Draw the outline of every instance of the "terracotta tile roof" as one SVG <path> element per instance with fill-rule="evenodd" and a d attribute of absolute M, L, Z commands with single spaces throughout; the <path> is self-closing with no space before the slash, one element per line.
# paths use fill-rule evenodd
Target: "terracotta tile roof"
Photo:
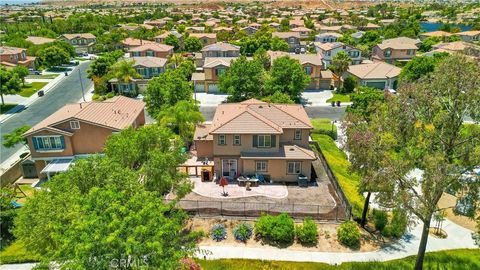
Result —
<path fill-rule="evenodd" d="M 11 47 L 2 46 L 1 48 L 0 46 L 0 55 L 6 55 L 19 54 L 27 50 L 23 48 Z"/>
<path fill-rule="evenodd" d="M 401 50 L 412 49 L 418 49 L 418 48 L 416 44 L 420 43 L 420 41 L 415 39 L 413 39 L 406 37 L 399 37 L 397 38 L 387 39 L 382 42 L 382 43 L 377 45 L 380 49 L 385 50 L 383 49 L 389 48 Z"/>
<path fill-rule="evenodd" d="M 436 37 L 451 36 L 452 34 L 448 32 L 442 31 L 435 31 L 431 32 L 428 32 L 420 34 L 420 36 L 432 37 Z"/>
<path fill-rule="evenodd" d="M 145 44 L 151 43 L 155 43 L 155 42 L 147 40 L 144 40 L 132 38 L 129 37 L 121 41 L 122 44 L 126 46 L 139 46 Z"/>
<path fill-rule="evenodd" d="M 268 51 L 267 53 L 269 54 L 272 62 L 277 58 L 284 56 L 288 56 L 291 58 L 298 60 L 302 65 L 308 63 L 313 65 L 322 66 L 323 64 L 322 59 L 324 58 L 319 54 L 291 54 L 287 52 L 277 51 Z"/>
<path fill-rule="evenodd" d="M 252 99 L 239 103 L 233 103 L 221 104 L 218 106 L 214 116 L 210 133 L 216 134 L 229 133 L 260 134 L 279 134 L 283 133 L 283 128 L 312 128 L 310 121 L 303 107 L 297 104 L 271 104 L 254 99 Z"/>
<path fill-rule="evenodd" d="M 462 51 L 468 48 L 476 48 L 480 51 L 480 47 L 476 46 L 473 44 L 461 41 L 455 41 L 457 42 L 442 43 L 436 44 L 432 46 L 435 49 L 442 49 L 446 51 L 455 52 Z"/>
<path fill-rule="evenodd" d="M 217 37 L 216 33 L 193 33 L 189 34 L 190 37 L 203 38 L 207 37 L 205 38 L 215 39 Z"/>
<path fill-rule="evenodd" d="M 213 135 L 209 133 L 211 127 L 211 123 L 205 122 L 206 123 L 197 124 L 195 130 L 195 132 L 193 138 L 195 140 L 213 140 Z"/>
<path fill-rule="evenodd" d="M 117 96 L 102 102 L 89 102 L 72 104 L 68 104 L 63 107 L 33 127 L 24 134 L 24 136 L 30 135 L 40 130 L 47 128 L 55 128 L 54 126 L 61 122 L 73 119 L 106 127 L 115 130 L 120 130 L 131 126 L 140 113 L 143 112 L 145 105 L 143 101 L 138 100 L 122 96 Z"/>
<path fill-rule="evenodd" d="M 40 45 L 53 42 L 55 39 L 48 38 L 42 37 L 32 36 L 28 36 L 26 39 L 26 41 L 30 41 L 31 42 L 35 45 Z"/>
<path fill-rule="evenodd" d="M 137 46 L 128 50 L 128 52 L 141 52 L 149 50 L 159 52 L 163 52 L 173 50 L 173 46 L 157 43 L 148 43 L 138 46 Z"/>
<path fill-rule="evenodd" d="M 204 63 L 203 68 L 210 68 L 222 65 L 223 66 L 230 67 L 231 61 L 232 61 L 238 58 L 236 57 L 206 57 Z"/>
<path fill-rule="evenodd" d="M 224 42 L 216 42 L 216 43 L 208 45 L 202 48 L 201 52 L 210 51 L 239 51 L 240 49 L 240 47 L 236 45 L 231 44 Z"/>
<path fill-rule="evenodd" d="M 383 62 L 382 61 L 366 64 L 350 65 L 347 72 L 361 79 L 383 79 L 397 77 L 400 73 L 401 69 L 393 65 Z"/>
<path fill-rule="evenodd" d="M 75 34 L 64 34 L 60 36 L 63 37 L 70 40 L 70 39 L 79 38 L 94 39 L 96 38 L 93 34 L 89 33 L 79 33 Z"/>
<path fill-rule="evenodd" d="M 343 36 L 342 34 L 335 32 L 324 32 L 326 33 L 321 33 L 315 36 L 316 37 L 322 37 L 333 36 L 338 38 Z"/>
<path fill-rule="evenodd" d="M 314 30 L 304 27 L 298 27 L 290 29 L 292 32 L 311 32 Z"/>
<path fill-rule="evenodd" d="M 470 30 L 472 31 L 467 31 L 456 33 L 456 35 L 465 36 L 471 36 L 480 35 L 480 30 Z"/>
<path fill-rule="evenodd" d="M 278 37 L 283 39 L 292 37 L 299 38 L 300 38 L 300 33 L 298 32 L 273 32 L 272 35 L 272 37 Z"/>
<path fill-rule="evenodd" d="M 153 67 L 163 67 L 166 65 L 167 61 L 167 59 L 158 57 L 153 57 L 148 56 L 144 57 L 132 57 L 131 59 L 135 61 L 134 66 Z"/>

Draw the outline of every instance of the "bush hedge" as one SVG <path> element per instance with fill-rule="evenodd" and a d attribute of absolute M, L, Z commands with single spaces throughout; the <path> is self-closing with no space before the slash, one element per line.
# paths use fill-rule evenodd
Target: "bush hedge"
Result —
<path fill-rule="evenodd" d="M 374 225 L 377 230 L 382 232 L 388 223 L 388 215 L 386 211 L 379 210 L 377 209 L 373 209 Z"/>
<path fill-rule="evenodd" d="M 310 218 L 305 218 L 302 225 L 297 225 L 295 229 L 297 239 L 300 243 L 309 245 L 318 243 L 318 232 L 316 223 Z"/>
<path fill-rule="evenodd" d="M 251 225 L 247 223 L 244 222 L 239 224 L 233 229 L 233 232 L 235 239 L 240 241 L 245 242 L 251 237 L 253 229 Z"/>
<path fill-rule="evenodd" d="M 338 229 L 337 230 L 337 237 L 339 242 L 349 247 L 358 247 L 360 243 L 360 240 L 361 234 L 358 228 L 356 223 L 353 221 L 349 221 L 342 223 Z"/>
<path fill-rule="evenodd" d="M 293 219 L 286 213 L 281 214 L 276 216 L 266 215 L 262 215 L 255 223 L 254 230 L 255 228 L 255 235 L 265 241 L 273 242 L 279 244 L 292 243 L 295 235 L 295 228 Z"/>

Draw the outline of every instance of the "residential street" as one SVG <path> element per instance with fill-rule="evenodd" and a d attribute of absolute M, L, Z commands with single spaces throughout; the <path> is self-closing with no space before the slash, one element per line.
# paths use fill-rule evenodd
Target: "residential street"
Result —
<path fill-rule="evenodd" d="M 81 75 L 83 86 L 85 91 L 92 86 L 92 82 L 89 78 L 88 80 L 86 71 L 91 63 L 89 62 L 83 63 L 68 76 L 56 85 L 42 97 L 37 99 L 34 103 L 30 104 L 26 109 L 14 115 L 1 124 L 1 131 L 2 139 L 4 134 L 12 132 L 16 128 L 25 125 L 33 126 L 53 113 L 63 106 L 68 103 L 77 102 L 81 99 L 82 95 L 79 76 L 79 69 Z M 20 144 L 12 148 L 5 148 L 2 143 L 0 154 L 0 163 L 2 163 L 24 146 L 20 145 Z"/>

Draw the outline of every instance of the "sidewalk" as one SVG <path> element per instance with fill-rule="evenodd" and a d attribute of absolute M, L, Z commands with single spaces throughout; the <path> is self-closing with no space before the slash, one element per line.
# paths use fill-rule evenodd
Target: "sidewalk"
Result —
<path fill-rule="evenodd" d="M 339 264 L 344 262 L 359 261 L 384 261 L 398 259 L 413 255 L 416 255 L 420 240 L 422 224 L 417 224 L 400 240 L 396 243 L 377 251 L 369 252 L 313 252 L 283 249 L 272 247 L 258 248 L 219 246 L 200 246 L 196 256 L 200 258 L 213 259 L 246 259 L 269 260 L 295 261 L 300 262 L 322 262 L 332 264 Z M 443 229 L 447 232 L 448 236 L 445 240 L 429 236 L 427 251 L 435 251 L 451 249 L 468 248 L 477 248 L 471 236 L 472 231 L 466 229 L 447 220 L 444 223 Z"/>

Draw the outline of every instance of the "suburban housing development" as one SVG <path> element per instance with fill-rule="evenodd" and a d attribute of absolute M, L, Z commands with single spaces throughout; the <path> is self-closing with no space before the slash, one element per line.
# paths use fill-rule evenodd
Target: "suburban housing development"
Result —
<path fill-rule="evenodd" d="M 78 1 L 66 0 L 32 1 L 0 1 L 0 127 L 1 135 L 0 156 L 0 269 L 325 269 L 479 269 L 480 223 L 480 113 L 480 3 L 470 0 L 454 1 L 232 1 Z"/>

